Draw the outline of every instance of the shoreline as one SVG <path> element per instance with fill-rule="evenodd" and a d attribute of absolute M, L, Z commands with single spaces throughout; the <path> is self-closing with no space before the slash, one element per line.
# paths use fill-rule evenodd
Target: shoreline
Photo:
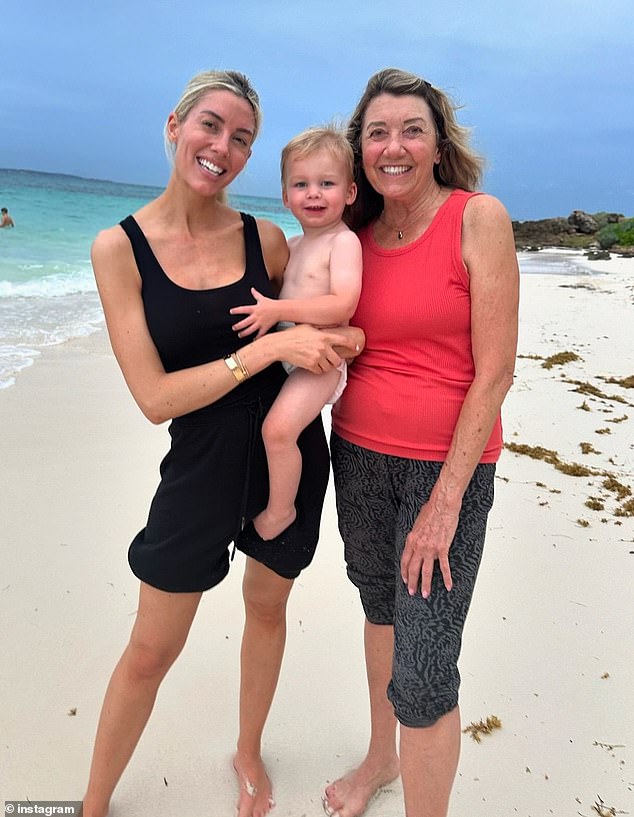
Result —
<path fill-rule="evenodd" d="M 124 646 L 136 607 L 137 584 L 125 561 L 128 543 L 144 521 L 167 444 L 167 426 L 151 426 L 134 405 L 109 348 L 105 330 L 44 350 L 36 364 L 22 371 L 14 386 L 0 391 L 0 409 L 8 432 L 0 438 L 0 506 L 3 577 L 0 583 L 0 614 L 7 634 L 0 686 L 0 794 L 6 799 L 80 799 L 86 779 L 96 721 L 107 679 Z M 497 471 L 496 501 L 489 519 L 487 545 L 463 644 L 461 705 L 463 728 L 495 714 L 503 725 L 477 743 L 465 733 L 450 814 L 472 817 L 591 814 L 598 798 L 617 811 L 632 811 L 634 714 L 631 705 L 633 670 L 631 592 L 634 563 L 634 517 L 614 514 L 628 499 L 603 486 L 603 473 L 572 477 L 547 460 L 504 449 Z M 606 381 L 634 376 L 634 259 L 586 262 L 596 275 L 522 274 L 517 378 L 503 409 L 505 442 L 557 453 L 556 462 L 612 472 L 617 483 L 634 490 L 634 389 Z M 289 603 L 288 645 L 279 687 L 265 735 L 264 755 L 275 786 L 278 817 L 321 814 L 322 785 L 360 761 L 367 739 L 367 702 L 361 640 L 363 620 L 355 589 L 347 582 L 330 484 L 316 559 L 297 581 Z M 238 655 L 243 616 L 240 589 L 243 559 L 237 554 L 228 578 L 204 598 L 186 648 L 164 683 L 151 721 L 115 795 L 112 815 L 233 814 L 237 789 L 229 763 L 237 730 Z M 394 783 L 371 804 L 366 817 L 402 817 L 401 785 Z M 579 357 L 544 369 L 547 358 L 567 352 Z M 603 394 L 579 393 L 573 380 L 594 387 Z M 605 503 L 602 511 L 584 504 L 593 498 Z M 595 449 L 583 454 L 582 441 Z"/>
<path fill-rule="evenodd" d="M 38 364 L 50 349 L 69 344 L 86 342 L 90 344 L 89 337 L 106 329 L 93 280 L 92 288 L 81 295 L 75 293 L 74 298 L 85 299 L 82 307 L 78 301 L 69 304 L 55 303 L 59 311 L 66 309 L 84 311 L 81 334 L 68 337 L 69 326 L 60 330 L 65 337 L 56 341 L 50 340 L 50 326 L 46 331 L 49 335 L 46 345 L 38 345 L 36 338 L 38 333 L 31 328 L 29 335 L 33 341 L 24 341 L 17 345 L 5 344 L 0 362 L 0 393 L 8 388 L 12 388 L 23 372 Z M 614 267 L 625 260 L 634 264 L 634 259 L 621 259 L 614 255 L 609 262 L 590 261 L 582 250 L 574 250 L 557 247 L 550 247 L 534 251 L 518 251 L 517 255 L 522 267 L 522 274 L 583 274 L 594 275 L 598 273 L 597 263 L 607 263 L 608 267 L 600 272 L 610 272 L 609 265 L 614 262 Z M 39 296 L 45 301 L 45 296 Z"/>

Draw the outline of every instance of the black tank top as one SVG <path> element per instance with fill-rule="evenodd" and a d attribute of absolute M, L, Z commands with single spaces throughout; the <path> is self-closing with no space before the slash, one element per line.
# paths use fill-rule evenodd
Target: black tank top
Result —
<path fill-rule="evenodd" d="M 142 283 L 142 296 L 148 329 L 166 371 L 170 372 L 203 364 L 224 357 L 252 341 L 252 337 L 240 338 L 231 328 L 241 317 L 228 314 L 230 307 L 254 303 L 251 286 L 268 297 L 275 297 L 265 265 L 256 221 L 252 215 L 241 213 L 245 247 L 245 273 L 238 281 L 212 289 L 194 290 L 182 287 L 171 280 L 160 265 L 140 227 L 133 216 L 128 216 L 120 224 L 130 241 Z M 256 394 L 262 387 L 275 384 L 278 388 L 283 379 L 282 366 L 273 366 L 255 376 L 212 405 L 217 406 Z"/>

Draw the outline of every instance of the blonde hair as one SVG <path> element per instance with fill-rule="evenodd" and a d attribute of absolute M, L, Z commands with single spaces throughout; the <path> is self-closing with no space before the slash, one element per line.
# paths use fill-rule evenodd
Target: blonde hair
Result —
<path fill-rule="evenodd" d="M 304 158 L 320 150 L 328 150 L 332 156 L 343 163 L 349 181 L 353 181 L 354 173 L 354 155 L 352 147 L 346 135 L 342 129 L 333 124 L 311 127 L 291 139 L 283 149 L 281 154 L 280 169 L 282 186 L 285 186 L 288 164 L 291 158 Z"/>
<path fill-rule="evenodd" d="M 353 113 L 348 125 L 347 135 L 354 152 L 354 176 L 358 189 L 358 194 L 354 203 L 347 208 L 344 217 L 349 226 L 356 230 L 366 225 L 380 214 L 383 208 L 383 197 L 372 188 L 365 175 L 362 161 L 361 134 L 366 110 L 373 99 L 382 94 L 397 96 L 413 95 L 421 97 L 429 106 L 433 116 L 440 158 L 440 162 L 434 166 L 434 177 L 439 185 L 473 191 L 480 185 L 485 160 L 470 147 L 470 129 L 458 124 L 454 113 L 459 108 L 448 95 L 416 75 L 400 69 L 388 68 L 375 73 L 369 80 L 362 96 Z"/>
<path fill-rule="evenodd" d="M 188 82 L 180 99 L 174 109 L 174 114 L 179 122 L 183 122 L 202 97 L 211 91 L 220 90 L 230 91 L 238 97 L 245 99 L 250 105 L 253 111 L 255 124 L 253 139 L 257 137 L 262 121 L 262 114 L 259 97 L 246 75 L 232 70 L 210 70 L 198 73 Z M 172 164 L 176 145 L 168 137 L 167 122 L 164 129 L 164 140 L 165 150 L 169 160 Z"/>

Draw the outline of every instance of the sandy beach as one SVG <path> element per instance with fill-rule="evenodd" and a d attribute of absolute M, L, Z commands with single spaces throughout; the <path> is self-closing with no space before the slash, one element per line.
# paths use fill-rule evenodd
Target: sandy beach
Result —
<path fill-rule="evenodd" d="M 450 813 L 454 817 L 534 817 L 634 813 L 634 620 L 632 599 L 634 547 L 634 259 L 591 263 L 595 275 L 524 274 L 516 381 L 502 411 L 507 447 L 499 463 L 487 545 L 463 646 L 461 707 L 464 728 L 495 715 L 502 725 L 476 742 L 466 733 Z M 137 603 L 137 582 L 126 564 L 127 543 L 143 524 L 167 441 L 167 426 L 152 427 L 142 416 L 127 391 L 103 332 L 50 349 L 9 388 L 0 390 L 0 512 L 2 659 L 0 675 L 0 800 L 78 800 L 83 793 L 99 708 L 109 675 L 126 642 Z M 282 676 L 265 737 L 265 759 L 274 782 L 278 817 L 319 817 L 323 785 L 361 759 L 367 740 L 367 701 L 362 652 L 362 612 L 346 576 L 330 487 L 315 562 L 297 581 L 289 605 L 288 642 Z M 237 787 L 229 764 L 237 730 L 238 654 L 243 619 L 240 585 L 243 561 L 238 553 L 227 581 L 205 596 L 184 652 L 164 683 L 151 721 L 113 799 L 112 817 L 229 817 L 234 814 Z M 401 790 L 395 783 L 372 802 L 366 817 L 403 817 Z"/>

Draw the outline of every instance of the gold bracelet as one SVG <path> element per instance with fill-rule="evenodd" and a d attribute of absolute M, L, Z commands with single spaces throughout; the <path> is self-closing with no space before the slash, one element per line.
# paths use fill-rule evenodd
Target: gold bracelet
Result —
<path fill-rule="evenodd" d="M 224 362 L 235 378 L 239 384 L 251 376 L 237 353 L 233 353 L 224 357 Z"/>
<path fill-rule="evenodd" d="M 244 379 L 249 379 L 250 375 L 237 350 L 232 356 L 240 368 L 244 376 L 243 380 Z"/>
<path fill-rule="evenodd" d="M 243 371 L 235 359 L 233 355 L 228 355 L 224 357 L 224 362 L 235 378 L 239 383 L 246 379 L 245 375 Z"/>

